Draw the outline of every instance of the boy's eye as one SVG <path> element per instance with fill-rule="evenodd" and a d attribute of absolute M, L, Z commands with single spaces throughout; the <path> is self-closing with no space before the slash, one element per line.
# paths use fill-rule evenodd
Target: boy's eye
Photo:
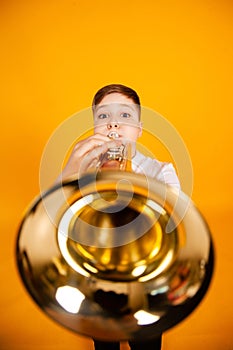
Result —
<path fill-rule="evenodd" d="M 104 113 L 101 114 L 97 117 L 100 119 L 104 119 L 108 117 L 108 115 Z"/>
<path fill-rule="evenodd" d="M 129 118 L 130 116 L 130 114 L 125 112 L 123 113 L 121 113 L 121 117 L 125 118 Z"/>

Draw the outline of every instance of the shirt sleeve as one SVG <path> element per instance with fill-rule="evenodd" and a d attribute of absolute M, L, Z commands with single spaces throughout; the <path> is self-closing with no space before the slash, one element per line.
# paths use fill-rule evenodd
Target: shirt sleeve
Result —
<path fill-rule="evenodd" d="M 161 167 L 160 171 L 159 172 L 156 177 L 158 180 L 163 182 L 173 187 L 180 189 L 180 183 L 174 167 L 172 163 L 164 163 Z"/>
<path fill-rule="evenodd" d="M 141 173 L 164 183 L 180 190 L 180 183 L 174 167 L 172 163 L 170 162 L 163 162 L 159 161 L 155 158 L 147 157 L 139 152 L 137 151 L 132 164 L 132 170 L 137 173 Z"/>

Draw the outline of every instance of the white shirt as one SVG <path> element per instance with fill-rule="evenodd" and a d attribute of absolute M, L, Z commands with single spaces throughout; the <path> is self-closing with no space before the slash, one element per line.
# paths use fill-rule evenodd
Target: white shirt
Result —
<path fill-rule="evenodd" d="M 180 189 L 180 183 L 173 165 L 170 163 L 165 162 L 161 162 L 156 159 L 151 158 L 144 155 L 138 151 L 136 151 L 136 155 L 133 157 L 132 162 L 132 169 L 135 173 L 139 173 L 144 174 L 157 180 L 165 183 L 169 185 L 177 188 Z"/>

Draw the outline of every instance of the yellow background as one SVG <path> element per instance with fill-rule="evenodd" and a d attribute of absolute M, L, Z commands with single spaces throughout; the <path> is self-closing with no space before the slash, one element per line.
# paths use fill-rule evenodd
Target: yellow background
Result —
<path fill-rule="evenodd" d="M 197 349 L 226 350 L 233 349 L 232 271 L 233 267 L 232 239 L 232 178 L 233 174 L 232 147 L 233 106 L 232 102 L 233 4 L 231 0 L 170 0 L 166 1 L 138 0 L 99 1 L 81 0 L 1 0 L 0 5 L 1 52 L 0 61 L 1 101 L 0 105 L 1 123 L 1 239 L 0 258 L 1 288 L 0 348 L 4 350 L 57 349 L 94 349 L 91 340 L 72 333 L 53 322 L 44 315 L 27 295 L 17 274 L 14 257 L 14 248 L 17 228 L 24 209 L 39 192 L 39 170 L 41 156 L 47 141 L 57 126 L 72 114 L 89 106 L 96 90 L 109 83 L 121 83 L 133 87 L 140 95 L 142 104 L 157 111 L 167 118 L 179 132 L 187 146 L 193 163 L 194 179 L 193 199 L 206 217 L 213 234 L 217 254 L 215 274 L 210 290 L 202 303 L 190 317 L 165 334 L 163 340 L 163 350 Z M 158 157 L 163 159 L 163 151 L 158 150 Z"/>

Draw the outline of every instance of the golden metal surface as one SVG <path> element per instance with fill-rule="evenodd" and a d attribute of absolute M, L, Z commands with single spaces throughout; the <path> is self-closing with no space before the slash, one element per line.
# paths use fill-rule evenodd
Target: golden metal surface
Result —
<path fill-rule="evenodd" d="M 79 180 L 74 180 L 54 187 L 36 199 L 24 218 L 19 229 L 17 244 L 17 262 L 22 279 L 28 291 L 40 307 L 53 319 L 76 332 L 93 338 L 107 340 L 139 340 L 143 337 L 151 338 L 175 325 L 189 315 L 204 297 L 211 279 L 213 267 L 213 252 L 211 236 L 205 221 L 188 197 L 164 184 L 137 174 L 102 169 L 101 172 L 87 174 Z"/>

